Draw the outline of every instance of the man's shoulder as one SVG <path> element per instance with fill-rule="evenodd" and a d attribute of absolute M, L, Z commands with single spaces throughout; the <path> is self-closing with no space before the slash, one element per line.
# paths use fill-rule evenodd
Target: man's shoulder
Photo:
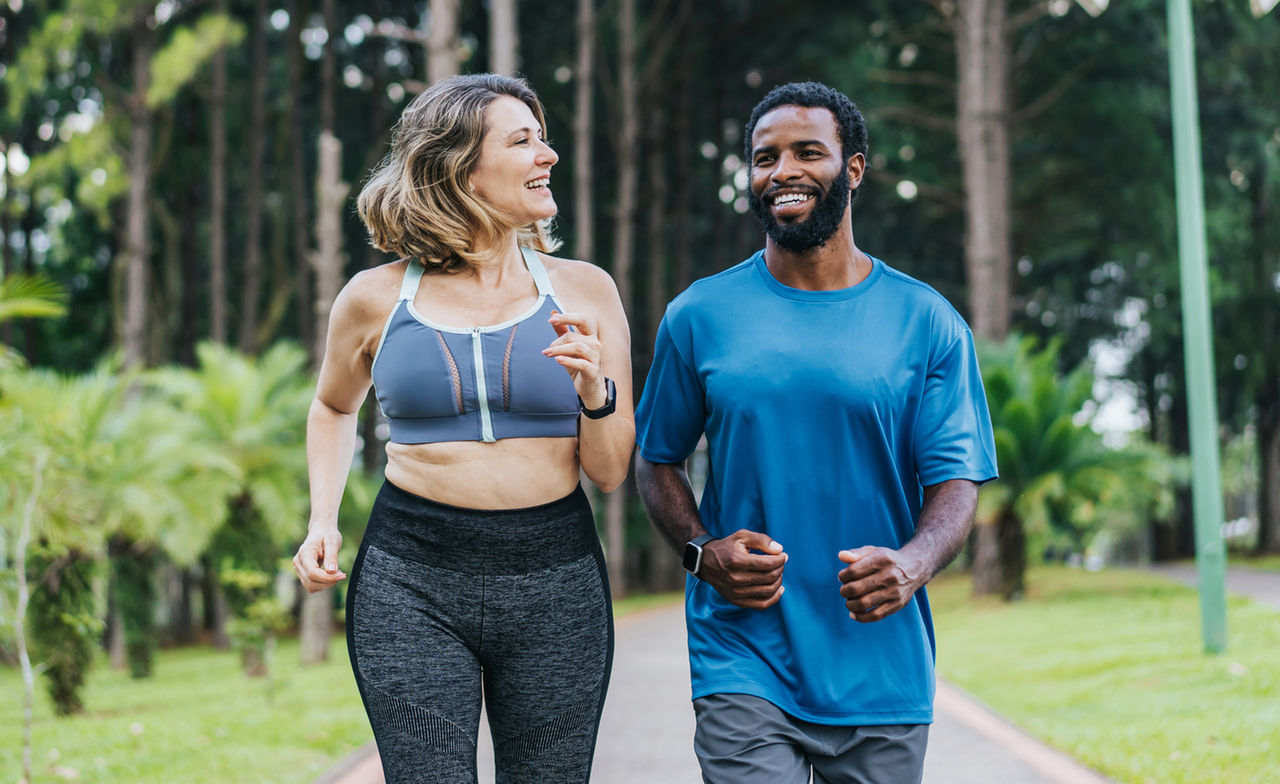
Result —
<path fill-rule="evenodd" d="M 941 328 L 946 332 L 953 332 L 957 330 L 968 330 L 967 324 L 952 303 L 932 286 L 912 276 L 881 261 L 884 272 L 884 282 L 893 299 L 905 309 L 913 310 L 919 315 L 929 318 L 935 326 Z"/>

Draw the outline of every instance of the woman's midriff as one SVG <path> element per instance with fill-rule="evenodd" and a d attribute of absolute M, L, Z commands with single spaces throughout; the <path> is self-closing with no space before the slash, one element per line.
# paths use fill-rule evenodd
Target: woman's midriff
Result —
<path fill-rule="evenodd" d="M 388 460 L 385 475 L 388 481 L 405 491 L 448 505 L 478 509 L 515 509 L 541 505 L 566 497 L 580 481 L 576 437 L 560 438 L 512 438 L 489 443 L 473 441 L 424 444 L 386 444 Z"/>

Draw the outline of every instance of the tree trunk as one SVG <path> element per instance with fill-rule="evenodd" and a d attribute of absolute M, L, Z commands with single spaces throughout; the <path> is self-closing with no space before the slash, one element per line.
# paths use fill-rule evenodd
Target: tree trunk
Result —
<path fill-rule="evenodd" d="M 201 585 L 204 620 L 204 628 L 211 634 L 213 646 L 222 650 L 230 648 L 230 640 L 226 632 L 226 623 L 229 613 L 218 577 L 217 567 L 212 556 L 207 553 L 200 559 L 203 573 Z"/>
<path fill-rule="evenodd" d="M 202 255 L 199 234 L 189 229 L 180 232 L 179 241 L 181 288 L 181 302 L 178 313 L 176 360 L 182 365 L 193 368 L 196 364 L 195 349 L 202 337 L 198 329 L 199 321 L 197 315 L 203 307 L 201 282 L 202 276 Z M 198 226 L 203 208 L 198 190 L 204 185 L 193 178 L 181 187 L 179 221 L 181 227 Z"/>
<path fill-rule="evenodd" d="M 329 313 L 341 287 L 345 258 L 343 251 L 342 224 L 343 210 L 350 185 L 341 180 L 342 143 L 329 132 L 321 132 L 318 145 L 318 170 L 316 182 L 316 250 L 308 255 L 315 277 L 316 298 L 315 303 L 317 344 L 315 348 L 317 356 L 323 356 L 323 343 L 327 333 Z"/>
<path fill-rule="evenodd" d="M 371 387 L 361 410 L 362 455 L 361 464 L 367 476 L 381 474 L 385 464 L 385 439 L 379 435 L 379 425 L 384 421 L 375 392 Z M 370 171 L 383 154 L 388 131 L 388 103 L 384 100 L 377 100 L 369 115 L 370 138 L 377 140 L 369 149 L 363 162 L 362 171 Z M 384 45 L 377 50 L 373 94 L 380 95 L 384 93 L 387 80 Z M 365 244 L 364 268 L 370 269 L 384 262 L 386 254 L 369 244 Z"/>
<path fill-rule="evenodd" d="M 519 67 L 517 14 L 516 0 L 490 0 L 490 72 L 505 75 L 514 75 Z"/>
<path fill-rule="evenodd" d="M 1256 550 L 1261 554 L 1280 553 L 1280 314 L 1275 306 L 1273 277 L 1275 272 L 1274 260 L 1279 249 L 1269 245 L 1267 241 L 1273 221 L 1272 212 L 1270 159 L 1259 140 L 1257 144 L 1258 175 L 1252 178 L 1250 193 L 1252 202 L 1250 228 L 1253 239 L 1254 278 L 1257 291 L 1266 292 L 1257 334 L 1259 343 L 1258 361 L 1262 363 L 1261 382 L 1255 393 L 1257 441 L 1259 454 L 1258 517 L 1259 531 Z"/>
<path fill-rule="evenodd" d="M 959 0 L 954 20 L 957 55 L 957 129 L 966 207 L 965 253 L 970 324 L 976 336 L 997 341 L 1004 339 L 1010 326 L 1011 262 L 1010 70 L 1006 21 L 1006 0 Z"/>
<path fill-rule="evenodd" d="M 589 261 L 594 257 L 594 221 L 592 135 L 594 131 L 593 114 L 593 90 L 595 75 L 594 55 L 596 43 L 594 0 L 578 0 L 575 102 L 573 121 L 573 169 L 575 234 L 574 255 L 577 259 Z"/>
<path fill-rule="evenodd" d="M 1266 407 L 1259 415 L 1257 433 L 1259 453 L 1259 481 L 1258 514 L 1259 535 L 1257 542 L 1258 554 L 1280 554 L 1280 402 L 1273 396 L 1265 403 L 1259 403 L 1260 410 Z"/>
<path fill-rule="evenodd" d="M 996 521 L 997 537 L 1000 556 L 1000 594 L 1007 602 L 1021 599 L 1025 592 L 1025 575 L 1027 560 L 1027 541 L 1023 524 L 1009 505 Z"/>
<path fill-rule="evenodd" d="M 445 78 L 456 75 L 460 72 L 460 56 L 458 43 L 459 33 L 459 0 L 429 0 L 430 23 L 427 46 L 428 62 L 428 82 L 433 84 Z"/>
<path fill-rule="evenodd" d="M 257 353 L 259 313 L 263 273 L 261 242 L 263 219 L 264 162 L 266 123 L 266 85 L 268 62 L 266 50 L 266 0 L 255 0 L 253 14 L 252 39 L 252 68 L 250 84 L 250 123 L 246 166 L 248 180 L 244 206 L 246 222 L 242 296 L 239 323 L 239 348 L 246 353 Z"/>
<path fill-rule="evenodd" d="M 218 343 L 227 343 L 226 229 L 227 151 L 226 128 L 227 77 L 226 47 L 220 47 L 213 57 L 210 109 L 210 298 L 211 338 Z M 220 14 L 227 14 L 227 0 L 219 0 L 216 11 Z"/>
<path fill-rule="evenodd" d="M 688 47 L 682 47 L 677 71 L 679 82 L 675 124 L 676 145 L 675 150 L 676 161 L 674 214 L 683 218 L 677 221 L 675 242 L 674 293 L 681 293 L 693 282 L 693 242 L 692 221 L 685 217 L 693 215 L 693 174 L 695 142 L 691 121 L 693 113 L 692 96 L 692 59 Z"/>
<path fill-rule="evenodd" d="M 177 578 L 178 586 L 178 595 L 171 612 L 172 620 L 172 631 L 174 642 L 181 644 L 191 644 L 195 638 L 193 604 L 195 581 L 191 568 L 184 567 L 178 570 Z"/>
<path fill-rule="evenodd" d="M 997 341 L 1006 337 L 1010 322 L 1011 221 L 1010 216 L 1010 83 L 1008 41 L 1005 29 L 1006 0 L 959 0 L 952 18 L 957 52 L 957 128 L 966 210 L 965 254 L 970 325 L 976 337 Z M 973 577 L 974 592 L 980 595 L 1005 582 L 1001 576 L 1025 561 L 1025 553 L 1004 552 L 1002 543 L 1013 539 L 1002 530 L 1016 521 L 1002 521 L 997 525 L 978 526 L 975 530 Z"/>
<path fill-rule="evenodd" d="M 669 214 L 665 207 L 670 199 L 664 139 L 669 119 L 665 110 L 665 90 L 654 83 L 647 91 L 650 97 L 647 108 L 648 120 L 646 149 L 649 153 L 645 166 L 648 173 L 647 198 L 649 203 L 647 232 L 648 260 L 646 301 L 647 309 L 640 372 L 636 374 L 636 387 L 642 389 L 653 357 L 654 339 L 669 296 L 666 282 L 668 250 L 666 242 Z M 673 579 L 683 576 L 677 554 L 656 530 L 650 527 L 647 558 L 647 587 L 654 592 L 673 588 Z"/>
<path fill-rule="evenodd" d="M 330 132 L 322 131 L 319 142 L 319 161 L 316 188 L 316 251 L 309 257 L 315 273 L 316 297 L 315 307 L 317 335 L 314 351 L 316 356 L 323 356 L 330 309 L 341 287 L 344 262 L 341 227 L 343 208 L 348 190 L 348 184 L 341 181 L 341 144 Z M 300 635 L 300 662 L 305 665 L 327 660 L 329 638 L 332 632 L 332 600 L 328 592 L 307 595 L 303 600 Z"/>
<path fill-rule="evenodd" d="M 287 34 L 289 81 L 296 88 L 289 91 L 289 123 L 291 143 L 290 176 L 290 221 L 294 255 L 294 275 L 298 307 L 298 326 L 301 341 L 308 351 L 311 366 L 318 368 L 321 358 L 313 352 L 317 342 L 313 305 L 312 276 L 307 257 L 310 245 L 307 221 L 307 195 L 305 165 L 306 136 L 304 131 L 302 102 L 296 86 L 303 84 L 303 49 L 301 38 L 303 17 L 306 11 L 300 0 L 291 0 L 289 5 L 290 23 Z"/>
<path fill-rule="evenodd" d="M 618 187 L 614 220 L 613 273 L 624 309 L 633 313 L 631 276 L 637 173 L 636 152 L 639 140 L 638 99 L 636 84 L 636 37 L 634 0 L 620 0 L 618 15 L 619 59 L 619 129 L 617 149 Z M 628 579 L 625 570 L 625 547 L 627 486 L 625 482 L 607 496 L 605 515 L 605 535 L 611 588 L 615 597 L 626 595 Z"/>
<path fill-rule="evenodd" d="M 0 164 L 3 168 L 3 192 L 0 196 L 0 279 L 7 277 L 13 270 L 12 248 L 11 243 L 12 217 L 10 213 L 10 204 L 12 200 L 12 181 L 7 156 L 9 149 L 9 143 L 0 143 Z M 14 342 L 13 324 L 11 320 L 0 324 L 0 343 L 11 347 Z"/>
<path fill-rule="evenodd" d="M 992 521 L 984 523 L 978 523 L 974 525 L 970 541 L 972 588 L 974 596 L 993 595 L 1000 593 L 1001 572 L 997 522 Z"/>
<path fill-rule="evenodd" d="M 125 302 L 122 335 L 125 367 L 138 367 L 146 363 L 146 336 L 149 250 L 149 171 L 152 135 L 151 112 L 146 103 L 154 36 L 147 23 L 148 8 L 137 11 L 131 29 L 133 90 L 128 99 L 131 136 L 128 159 L 130 180 L 127 203 L 125 264 L 126 272 Z"/>

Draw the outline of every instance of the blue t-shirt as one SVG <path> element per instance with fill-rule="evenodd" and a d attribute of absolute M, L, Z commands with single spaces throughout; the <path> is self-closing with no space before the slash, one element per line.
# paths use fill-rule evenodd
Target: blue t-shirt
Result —
<path fill-rule="evenodd" d="M 763 698 L 799 719 L 835 725 L 931 723 L 932 719 L 934 642 L 927 597 L 923 589 L 901 611 L 871 624 L 851 620 L 840 592 L 838 551 L 867 545 L 900 548 L 913 536 L 925 487 L 952 479 L 987 481 L 997 476 L 992 429 L 970 331 L 960 316 L 938 292 L 873 258 L 873 271 L 854 288 L 808 292 L 783 285 L 767 270 L 762 252 L 723 272 L 695 283 L 670 304 L 657 333 L 654 358 L 637 412 L 637 439 L 641 456 L 653 463 L 682 463 L 706 433 L 710 464 L 699 510 L 705 527 L 717 537 L 745 529 L 766 533 L 788 553 L 780 602 L 765 610 L 738 609 L 700 579 L 686 581 L 686 606 L 693 698 L 719 693 L 744 693 Z"/>

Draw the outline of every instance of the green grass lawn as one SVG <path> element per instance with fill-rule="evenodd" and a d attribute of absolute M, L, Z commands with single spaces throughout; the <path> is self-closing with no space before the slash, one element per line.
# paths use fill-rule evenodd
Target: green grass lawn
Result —
<path fill-rule="evenodd" d="M 1198 599 L 1195 591 L 1145 573 L 1121 571 L 1090 572 L 1047 567 L 1030 573 L 1028 599 L 1018 604 L 972 600 L 966 575 L 943 575 L 929 587 L 939 644 L 938 672 L 1023 728 L 1119 782 L 1142 784 L 1280 783 L 1280 612 L 1258 603 L 1229 599 L 1229 648 L 1223 655 L 1203 654 Z"/>
<path fill-rule="evenodd" d="M 38 678 L 33 736 L 33 784 L 73 780 L 103 784 L 305 784 L 372 737 L 349 666 L 344 637 L 334 639 L 328 664 L 299 668 L 297 640 L 282 640 L 274 659 L 273 699 L 269 700 L 267 681 L 247 679 L 241 672 L 237 654 L 202 647 L 159 652 L 153 678 L 133 681 L 125 672 L 112 670 L 100 656 L 91 671 L 84 692 L 85 714 L 65 719 L 55 718 L 42 681 Z M 21 773 L 21 678 L 16 668 L 0 668 L 0 784 L 17 782 Z M 678 594 L 636 596 L 616 603 L 614 610 L 618 617 L 678 600 Z"/>
<path fill-rule="evenodd" d="M 299 668 L 297 641 L 283 640 L 275 655 L 272 700 L 265 680 L 244 677 L 236 654 L 203 647 L 160 652 L 152 679 L 132 680 L 126 672 L 112 670 L 101 658 L 94 663 L 84 691 L 85 714 L 68 718 L 55 718 L 41 682 L 38 678 L 33 739 L 33 784 L 61 781 L 207 784 L 303 783 L 311 780 L 331 764 L 372 737 L 347 660 L 345 640 L 335 636 L 328 664 Z M 4 669 L 0 679 L 0 783 L 16 782 L 21 775 L 21 679 L 16 669 Z"/>

